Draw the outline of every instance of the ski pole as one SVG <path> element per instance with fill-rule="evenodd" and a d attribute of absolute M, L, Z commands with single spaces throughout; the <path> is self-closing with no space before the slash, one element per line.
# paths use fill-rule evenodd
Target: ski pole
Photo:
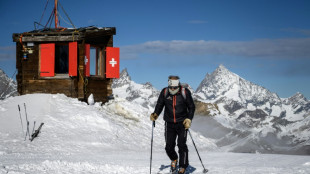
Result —
<path fill-rule="evenodd" d="M 35 128 L 36 121 L 34 121 L 33 129 L 31 135 L 33 135 Z"/>
<path fill-rule="evenodd" d="M 153 121 L 152 126 L 152 131 L 151 144 L 151 150 L 150 163 L 150 174 L 151 174 L 152 164 L 152 155 L 153 141 L 153 130 L 155 126 L 155 121 Z"/>
<path fill-rule="evenodd" d="M 22 132 L 24 135 L 24 130 L 21 116 L 20 106 L 18 105 L 19 112 L 20 120 L 21 120 Z"/>
<path fill-rule="evenodd" d="M 29 124 L 28 117 L 27 118 L 26 104 L 24 103 L 25 112 L 26 116 L 27 126 L 27 132 L 30 140 Z M 26 138 L 26 137 L 25 136 L 25 138 Z"/>
<path fill-rule="evenodd" d="M 203 173 L 207 173 L 208 171 L 209 170 L 205 168 L 202 161 L 196 146 L 191 134 L 189 128 L 188 130 L 189 134 L 192 140 L 192 141 L 197 153 L 201 163 L 203 167 L 204 168 Z"/>

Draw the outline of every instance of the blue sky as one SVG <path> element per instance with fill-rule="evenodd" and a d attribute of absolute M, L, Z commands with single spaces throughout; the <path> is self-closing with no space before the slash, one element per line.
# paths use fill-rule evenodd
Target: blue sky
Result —
<path fill-rule="evenodd" d="M 114 37 L 114 47 L 120 47 L 121 53 L 120 69 L 127 68 L 133 80 L 139 83 L 151 82 L 159 90 L 167 85 L 167 77 L 172 74 L 179 75 L 182 82 L 189 83 L 195 90 L 207 73 L 211 73 L 221 64 L 233 72 L 250 81 L 266 88 L 282 97 L 289 97 L 300 91 L 310 100 L 310 0 L 302 0 L 209 0 L 143 0 L 93 0 L 85 1 L 59 0 L 76 27 L 84 27 L 92 25 L 99 27 L 116 27 L 118 33 Z M 45 0 L 33 0 L 29 1 L 19 0 L 6 1 L 0 0 L 0 19 L 1 23 L 0 30 L 0 67 L 11 77 L 15 71 L 15 45 L 12 41 L 12 33 L 19 33 L 34 30 L 34 21 L 40 21 L 46 2 Z M 43 19 L 43 24 L 45 24 L 51 12 L 53 0 L 50 0 Z M 61 25 L 65 27 L 69 26 L 61 20 Z M 64 13 L 60 11 L 61 15 L 65 17 Z"/>

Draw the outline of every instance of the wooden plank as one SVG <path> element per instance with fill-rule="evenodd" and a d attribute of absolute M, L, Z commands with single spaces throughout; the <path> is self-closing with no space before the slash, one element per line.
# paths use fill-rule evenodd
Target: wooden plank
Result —
<path fill-rule="evenodd" d="M 38 36 L 32 37 L 26 36 L 22 37 L 22 42 L 54 42 L 69 41 L 67 42 L 72 41 L 70 42 L 75 41 L 80 41 L 84 39 L 79 36 L 74 36 L 70 35 L 72 36 Z M 19 37 L 17 37 L 12 40 L 15 42 L 19 42 Z"/>
<path fill-rule="evenodd" d="M 74 93 L 73 88 L 71 88 L 72 84 L 71 80 L 26 80 L 24 82 L 26 92 L 31 93 L 37 92 L 52 93 L 64 93 L 69 96 L 71 96 L 72 93 Z"/>
<path fill-rule="evenodd" d="M 65 36 L 80 35 L 84 35 L 85 32 L 77 32 L 73 31 L 69 32 L 63 32 L 59 31 L 55 32 L 51 31 L 49 32 L 41 32 L 33 33 L 35 32 L 29 33 L 13 33 L 12 37 L 15 38 L 19 37 L 18 38 L 22 35 L 24 36 L 22 37 L 29 37 L 46 36 Z"/>
<path fill-rule="evenodd" d="M 78 98 L 81 99 L 85 99 L 84 90 L 84 53 L 85 45 L 83 42 L 82 44 L 78 44 L 79 49 L 78 62 L 78 77 L 77 88 Z"/>

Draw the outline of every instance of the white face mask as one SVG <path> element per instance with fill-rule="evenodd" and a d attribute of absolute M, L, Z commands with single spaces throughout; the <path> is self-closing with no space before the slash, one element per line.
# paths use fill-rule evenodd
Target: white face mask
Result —
<path fill-rule="evenodd" d="M 174 90 L 171 90 L 169 87 L 169 92 L 171 95 L 175 95 L 179 90 L 179 88 L 178 88 Z"/>

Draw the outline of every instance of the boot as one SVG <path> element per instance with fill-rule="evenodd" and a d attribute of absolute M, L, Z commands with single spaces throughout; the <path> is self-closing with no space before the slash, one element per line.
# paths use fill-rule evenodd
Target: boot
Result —
<path fill-rule="evenodd" d="M 178 172 L 178 174 L 185 174 L 186 173 L 186 169 L 181 167 Z"/>
<path fill-rule="evenodd" d="M 172 160 L 171 163 L 171 167 L 170 171 L 171 173 L 175 173 L 177 170 L 177 165 L 178 161 L 176 160 Z"/>

